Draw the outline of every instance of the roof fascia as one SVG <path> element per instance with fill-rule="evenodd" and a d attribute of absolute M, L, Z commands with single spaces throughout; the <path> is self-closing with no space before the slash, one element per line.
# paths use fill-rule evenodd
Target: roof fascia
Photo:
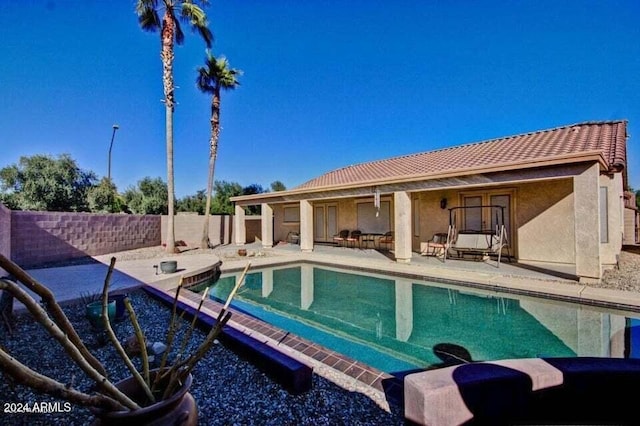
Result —
<path fill-rule="evenodd" d="M 321 187 L 299 189 L 241 196 L 231 197 L 230 200 L 244 205 L 249 201 L 256 203 L 269 202 L 288 202 L 287 196 L 297 196 L 301 194 L 310 194 L 321 192 L 368 187 L 379 185 L 385 185 L 406 183 L 424 180 L 438 179 L 477 174 L 499 172 L 521 169 L 555 166 L 582 162 L 595 161 L 599 163 L 601 170 L 605 171 L 609 169 L 601 150 L 592 150 L 573 154 L 560 155 L 532 161 L 531 160 L 499 164 L 488 166 L 453 170 L 443 173 L 432 173 L 420 175 L 406 176 L 394 179 L 381 179 L 342 185 L 329 185 Z"/>

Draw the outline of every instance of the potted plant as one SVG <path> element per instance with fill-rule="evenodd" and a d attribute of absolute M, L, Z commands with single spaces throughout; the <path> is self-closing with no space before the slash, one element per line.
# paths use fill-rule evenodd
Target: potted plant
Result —
<path fill-rule="evenodd" d="M 75 363 L 96 383 L 95 392 L 90 394 L 73 388 L 54 378 L 44 376 L 22 364 L 0 348 L 0 369 L 17 383 L 30 387 L 37 392 L 49 394 L 89 408 L 96 417 L 95 425 L 134 425 L 149 424 L 152 420 L 154 425 L 174 424 L 197 425 L 197 405 L 188 390 L 193 380 L 192 372 L 195 366 L 207 353 L 231 316 L 227 308 L 238 289 L 243 283 L 250 264 L 248 263 L 218 316 L 216 322 L 193 354 L 184 353 L 203 303 L 209 293 L 206 289 L 187 332 L 177 333 L 178 314 L 177 305 L 182 282 L 178 286 L 174 299 L 166 339 L 167 347 L 161 359 L 159 368 L 150 370 L 144 335 L 129 299 L 124 298 L 124 304 L 134 329 L 141 351 L 141 371 L 137 370 L 113 331 L 108 316 L 108 296 L 109 282 L 115 263 L 115 258 L 111 259 L 101 297 L 101 320 L 111 342 L 131 373 L 129 378 L 113 383 L 107 378 L 106 369 L 90 352 L 56 301 L 52 292 L 0 253 L 0 266 L 27 288 L 42 298 L 42 306 L 22 287 L 11 280 L 0 280 L 0 290 L 7 291 L 24 304 L 32 315 L 63 348 Z M 169 360 L 170 349 L 178 336 L 182 339 L 178 353 L 172 364 Z"/>
<path fill-rule="evenodd" d="M 91 292 L 88 291 L 79 293 L 82 302 L 85 306 L 85 315 L 93 327 L 97 329 L 102 328 L 103 324 L 102 317 L 102 307 L 101 292 Z M 116 301 L 110 298 L 108 302 L 108 316 L 110 320 L 115 318 L 116 314 Z"/>

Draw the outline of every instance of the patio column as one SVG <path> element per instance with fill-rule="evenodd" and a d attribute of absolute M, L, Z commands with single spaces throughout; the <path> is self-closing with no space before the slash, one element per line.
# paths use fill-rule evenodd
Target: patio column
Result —
<path fill-rule="evenodd" d="M 302 252 L 309 252 L 313 251 L 313 209 L 311 203 L 307 200 L 300 200 L 300 247 Z"/>
<path fill-rule="evenodd" d="M 411 198 L 409 193 L 401 191 L 399 192 L 394 192 L 394 220 L 395 224 L 394 229 L 394 253 L 396 261 L 400 263 L 409 263 L 412 256 L 411 215 Z"/>
<path fill-rule="evenodd" d="M 265 248 L 271 248 L 273 245 L 273 209 L 270 204 L 265 203 L 261 203 L 261 224 L 262 246 Z"/>
<path fill-rule="evenodd" d="M 599 165 L 595 163 L 579 175 L 575 176 L 573 180 L 574 204 L 575 250 L 576 274 L 581 282 L 588 281 L 598 281 L 602 278 L 600 251 L 600 224 L 599 191 Z"/>
<path fill-rule="evenodd" d="M 235 207 L 234 224 L 234 228 L 233 232 L 234 238 L 234 243 L 237 245 L 244 245 L 246 242 L 245 212 L 243 206 L 236 205 Z"/>

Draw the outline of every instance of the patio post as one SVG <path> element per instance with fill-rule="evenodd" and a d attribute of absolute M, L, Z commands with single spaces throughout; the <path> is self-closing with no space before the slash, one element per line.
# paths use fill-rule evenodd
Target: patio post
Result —
<path fill-rule="evenodd" d="M 309 252 L 313 251 L 313 208 L 311 204 L 308 200 L 300 200 L 300 248 L 302 252 Z"/>
<path fill-rule="evenodd" d="M 262 246 L 265 248 L 271 248 L 273 245 L 273 209 L 270 204 L 265 203 L 261 203 L 261 224 Z"/>
<path fill-rule="evenodd" d="M 234 227 L 234 243 L 237 245 L 244 245 L 246 242 L 245 212 L 242 206 L 235 204 Z"/>
<path fill-rule="evenodd" d="M 394 253 L 396 261 L 400 263 L 409 263 L 411 259 L 412 255 L 411 218 L 411 199 L 410 194 L 404 191 L 394 192 L 394 219 L 395 223 L 394 230 Z"/>

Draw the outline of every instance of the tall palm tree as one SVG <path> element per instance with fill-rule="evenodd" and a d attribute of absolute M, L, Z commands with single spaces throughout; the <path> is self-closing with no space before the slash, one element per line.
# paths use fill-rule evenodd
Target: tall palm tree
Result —
<path fill-rule="evenodd" d="M 198 69 L 198 75 L 196 81 L 197 86 L 203 93 L 212 94 L 211 107 L 211 130 L 208 175 L 205 212 L 205 217 L 203 233 L 201 243 L 201 248 L 209 248 L 209 238 L 208 233 L 212 191 L 213 187 L 215 163 L 217 156 L 218 143 L 220 130 L 220 96 L 221 90 L 232 90 L 240 84 L 236 77 L 242 74 L 241 70 L 229 68 L 229 63 L 225 57 L 215 58 L 209 50 L 206 50 L 205 65 Z"/>
<path fill-rule="evenodd" d="M 174 190 L 173 138 L 173 115 L 175 102 L 174 93 L 173 65 L 174 55 L 174 43 L 181 45 L 184 41 L 184 34 L 181 28 L 181 22 L 189 24 L 193 29 L 201 35 L 209 48 L 214 37 L 209 29 L 206 15 L 202 8 L 207 4 L 207 0 L 137 0 L 136 11 L 141 28 L 146 31 L 154 32 L 159 30 L 161 38 L 161 57 L 163 68 L 163 81 L 166 122 L 167 185 L 168 189 L 168 216 L 166 238 L 166 250 L 170 253 L 175 253 L 174 212 L 175 197 Z M 162 12 L 162 20 L 159 19 Z"/>

